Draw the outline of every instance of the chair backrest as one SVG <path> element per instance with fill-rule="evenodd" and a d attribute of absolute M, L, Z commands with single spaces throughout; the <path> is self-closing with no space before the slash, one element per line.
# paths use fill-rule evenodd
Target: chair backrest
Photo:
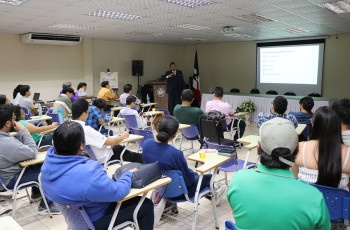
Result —
<path fill-rule="evenodd" d="M 28 120 L 30 119 L 30 114 L 28 110 L 26 108 L 22 107 L 21 107 L 25 114 L 25 119 Z"/>
<path fill-rule="evenodd" d="M 204 116 L 200 117 L 200 135 L 202 142 L 204 139 L 205 138 L 210 139 L 214 142 L 220 144 L 220 140 L 217 127 L 217 122 L 213 120 L 209 120 L 205 117 L 207 116 Z M 222 126 L 219 123 L 220 127 Z"/>
<path fill-rule="evenodd" d="M 145 130 L 134 128 L 130 131 L 136 135 L 140 135 L 144 137 L 145 138 L 136 141 L 142 149 L 143 146 L 143 143 L 148 140 L 154 140 L 154 136 L 152 131 L 148 130 Z"/>
<path fill-rule="evenodd" d="M 168 187 L 164 186 L 158 189 L 159 193 L 162 194 L 164 192 L 164 194 L 163 197 L 166 198 L 173 198 L 179 196 L 183 194 L 188 194 L 187 188 L 183 177 L 181 171 L 177 170 L 166 170 L 162 171 L 162 174 L 167 176 L 171 178 L 171 183 L 166 186 Z M 166 187 L 166 189 L 165 193 L 164 190 Z"/>
<path fill-rule="evenodd" d="M 236 230 L 235 224 L 231 221 L 225 221 L 225 230 Z"/>
<path fill-rule="evenodd" d="M 266 94 L 273 95 L 278 95 L 278 92 L 274 90 L 270 90 L 266 92 Z"/>
<path fill-rule="evenodd" d="M 130 130 L 134 128 L 137 128 L 138 124 L 137 126 L 137 121 L 135 116 L 133 115 L 124 115 L 120 114 L 121 117 L 126 119 L 123 121 L 126 127 Z"/>
<path fill-rule="evenodd" d="M 58 116 L 58 114 L 50 113 L 49 116 L 52 117 L 52 121 L 51 119 L 52 122 L 56 122 L 60 124 L 61 124 L 60 120 Z"/>
<path fill-rule="evenodd" d="M 95 158 L 95 161 L 97 159 L 96 156 L 93 151 L 90 145 L 85 145 L 84 150 L 82 150 L 89 154 Z"/>
<path fill-rule="evenodd" d="M 230 91 L 230 93 L 240 93 L 240 90 L 237 88 L 232 88 Z"/>
<path fill-rule="evenodd" d="M 63 205 L 56 203 L 55 203 L 57 207 L 58 207 L 65 218 L 65 220 L 70 229 L 75 230 L 82 230 L 95 229 L 95 228 L 89 217 L 85 211 L 83 207 L 74 205 Z"/>
<path fill-rule="evenodd" d="M 165 113 L 164 114 L 165 116 L 169 116 L 170 114 L 170 112 L 168 110 L 164 109 L 157 109 L 157 111 L 161 111 Z"/>
<path fill-rule="evenodd" d="M 292 92 L 293 91 L 289 91 L 287 92 L 283 95 L 292 96 L 296 96 L 296 93 Z"/>
<path fill-rule="evenodd" d="M 250 92 L 250 94 L 260 94 L 260 93 L 259 89 L 255 88 L 253 88 Z"/>
<path fill-rule="evenodd" d="M 126 107 L 126 103 L 121 103 L 120 101 L 120 105 L 123 107 Z"/>
<path fill-rule="evenodd" d="M 312 93 L 311 93 L 307 96 L 314 97 L 321 97 L 321 94 L 314 92 Z"/>
<path fill-rule="evenodd" d="M 350 192 L 347 191 L 342 189 L 324 186 L 315 184 L 310 184 L 318 188 L 320 192 L 321 191 L 323 195 L 330 214 L 330 219 L 333 220 L 340 219 L 340 218 L 344 219 L 349 220 L 350 209 Z"/>
<path fill-rule="evenodd" d="M 183 129 L 180 130 L 180 131 L 185 138 L 188 139 L 192 139 L 198 137 L 199 137 L 200 134 L 198 129 L 196 125 L 195 124 L 191 124 L 191 127 Z"/>

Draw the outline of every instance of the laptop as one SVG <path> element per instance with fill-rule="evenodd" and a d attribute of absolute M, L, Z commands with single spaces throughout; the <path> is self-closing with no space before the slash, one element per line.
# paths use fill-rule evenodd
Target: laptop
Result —
<path fill-rule="evenodd" d="M 35 101 L 39 101 L 40 95 L 40 93 L 34 93 L 33 100 Z"/>

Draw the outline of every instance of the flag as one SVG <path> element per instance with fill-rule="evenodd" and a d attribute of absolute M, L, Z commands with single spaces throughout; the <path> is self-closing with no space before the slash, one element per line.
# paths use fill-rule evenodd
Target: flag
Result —
<path fill-rule="evenodd" d="M 196 49 L 194 64 L 193 84 L 194 92 L 194 96 L 197 101 L 200 107 L 201 100 L 200 85 L 199 73 L 198 62 L 197 51 Z"/>

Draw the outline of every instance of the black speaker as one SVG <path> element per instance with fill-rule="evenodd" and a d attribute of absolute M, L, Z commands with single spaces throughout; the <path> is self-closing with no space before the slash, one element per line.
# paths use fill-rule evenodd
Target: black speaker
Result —
<path fill-rule="evenodd" d="M 143 60 L 132 60 L 132 75 L 135 76 L 143 76 Z"/>

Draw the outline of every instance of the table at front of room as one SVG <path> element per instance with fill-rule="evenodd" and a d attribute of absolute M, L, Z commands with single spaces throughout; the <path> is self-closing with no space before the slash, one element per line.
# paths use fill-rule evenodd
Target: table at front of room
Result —
<path fill-rule="evenodd" d="M 222 101 L 230 104 L 234 111 L 242 102 L 251 100 L 255 105 L 256 109 L 255 112 L 252 112 L 249 120 L 253 122 L 257 122 L 257 115 L 261 112 L 270 112 L 271 103 L 277 95 L 256 94 L 252 94 L 236 93 L 238 94 L 230 93 L 225 93 Z M 289 96 L 283 95 L 288 101 L 288 105 L 286 113 L 293 112 L 299 112 L 300 110 L 299 100 L 305 96 Z M 314 106 L 313 111 L 320 107 L 325 106 L 329 106 L 337 99 L 331 98 L 317 97 L 313 97 L 314 101 Z M 213 100 L 213 94 L 202 94 L 201 107 L 202 110 L 205 111 L 206 102 Z"/>

